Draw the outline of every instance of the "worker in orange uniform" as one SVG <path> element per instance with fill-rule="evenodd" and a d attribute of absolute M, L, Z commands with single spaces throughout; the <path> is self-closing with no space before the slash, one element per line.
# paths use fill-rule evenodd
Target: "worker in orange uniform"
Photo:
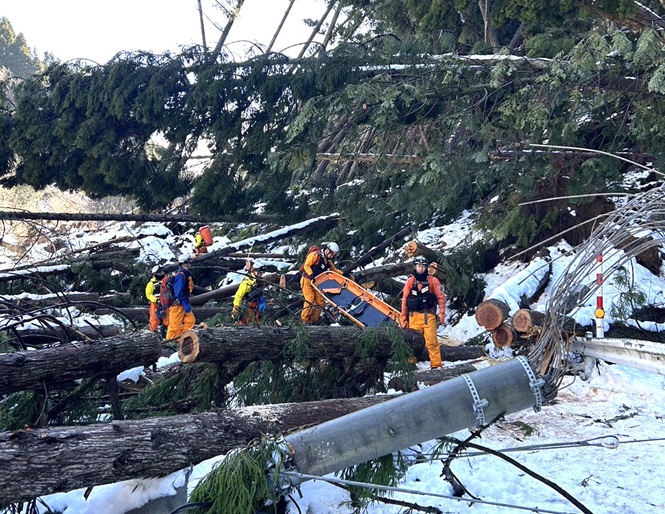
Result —
<path fill-rule="evenodd" d="M 169 340 L 178 338 L 183 332 L 192 328 L 195 324 L 196 320 L 189 302 L 189 298 L 194 288 L 193 280 L 189 271 L 190 258 L 186 256 L 179 258 L 179 269 L 176 271 L 173 282 L 173 303 L 169 308 L 169 321 L 166 339 Z"/>
<path fill-rule="evenodd" d="M 401 319 L 403 327 L 413 329 L 423 334 L 429 355 L 431 369 L 441 368 L 442 364 L 441 354 L 437 336 L 437 306 L 439 321 L 443 325 L 445 321 L 446 298 L 440 281 L 432 275 L 428 275 L 428 261 L 424 256 L 419 256 L 414 259 L 414 274 L 409 278 L 404 286 L 401 313 Z"/>
<path fill-rule="evenodd" d="M 166 274 L 165 270 L 161 266 L 157 265 L 152 268 L 152 275 L 145 288 L 145 295 L 149 302 L 149 327 L 151 331 L 156 332 L 159 330 L 163 338 L 166 332 L 166 328 L 168 325 L 168 314 L 166 310 L 162 308 L 160 300 L 160 285 Z"/>
<path fill-rule="evenodd" d="M 340 273 L 333 263 L 334 258 L 339 252 L 339 246 L 334 242 L 328 242 L 322 244 L 321 248 L 315 247 L 310 248 L 310 250 L 301 269 L 301 275 L 300 284 L 305 301 L 301 314 L 302 321 L 306 324 L 316 324 L 319 320 L 321 315 L 321 311 L 325 303 L 324 297 L 320 292 L 316 290 L 312 282 L 319 274 L 329 270 Z"/>

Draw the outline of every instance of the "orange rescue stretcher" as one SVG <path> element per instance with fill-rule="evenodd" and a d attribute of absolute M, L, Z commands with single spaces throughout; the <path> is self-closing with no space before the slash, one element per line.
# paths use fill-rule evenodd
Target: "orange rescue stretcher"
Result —
<path fill-rule="evenodd" d="M 317 276 L 314 280 L 314 287 L 324 296 L 325 301 L 350 320 L 361 327 L 401 326 L 400 312 L 351 280 L 333 271 L 325 271 Z"/>

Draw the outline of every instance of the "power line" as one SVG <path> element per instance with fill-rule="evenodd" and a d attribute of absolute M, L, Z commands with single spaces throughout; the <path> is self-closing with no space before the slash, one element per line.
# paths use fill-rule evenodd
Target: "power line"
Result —
<path fill-rule="evenodd" d="M 360 487 L 391 492 L 395 492 L 440 498 L 459 501 L 477 503 L 520 510 L 550 514 L 574 514 L 569 511 L 557 511 L 545 509 L 538 507 L 528 507 L 496 502 L 474 499 L 456 497 L 447 495 L 410 489 L 379 485 L 336 478 L 311 475 L 289 471 L 281 472 L 289 477 L 308 480 L 319 480 L 333 484 Z"/>

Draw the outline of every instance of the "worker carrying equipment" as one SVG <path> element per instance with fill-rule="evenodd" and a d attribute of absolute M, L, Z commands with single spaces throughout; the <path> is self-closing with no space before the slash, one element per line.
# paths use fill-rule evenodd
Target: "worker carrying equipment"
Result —
<path fill-rule="evenodd" d="M 233 303 L 232 318 L 237 324 L 260 326 L 260 314 L 266 309 L 266 302 L 263 293 L 263 289 L 259 282 L 263 274 L 264 268 L 261 263 L 250 263 L 249 274 L 244 277 L 239 286 L 234 297 Z"/>
<path fill-rule="evenodd" d="M 339 246 L 334 242 L 324 242 L 321 247 L 315 246 L 310 247 L 304 263 L 300 269 L 300 284 L 305 301 L 301 313 L 301 318 L 304 324 L 315 324 L 320 320 L 321 312 L 325 304 L 325 299 L 321 293 L 315 288 L 312 282 L 318 275 L 328 270 L 340 273 L 338 269 L 334 266 L 333 260 L 339 252 Z"/>
<path fill-rule="evenodd" d="M 173 282 L 173 302 L 169 309 L 169 324 L 166 339 L 169 340 L 178 338 L 183 332 L 192 328 L 196 322 L 189 300 L 190 295 L 194 288 L 193 280 L 189 270 L 190 259 L 186 256 L 182 256 L 179 260 L 179 268 L 174 275 Z"/>
<path fill-rule="evenodd" d="M 210 227 L 207 225 L 200 227 L 195 236 L 194 255 L 198 255 L 203 254 L 209 252 L 207 247 L 213 245 L 213 236 Z"/>
<path fill-rule="evenodd" d="M 164 269 L 156 264 L 152 269 L 152 275 L 145 288 L 145 295 L 149 302 L 149 327 L 151 331 L 155 332 L 159 331 L 164 338 L 165 335 L 168 324 L 168 313 L 161 303 L 161 282 L 165 277 L 166 273 Z"/>

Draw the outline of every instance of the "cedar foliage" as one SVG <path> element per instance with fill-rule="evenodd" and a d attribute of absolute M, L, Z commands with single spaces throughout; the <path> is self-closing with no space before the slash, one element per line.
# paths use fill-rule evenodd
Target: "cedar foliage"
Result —
<path fill-rule="evenodd" d="M 374 3 L 348 0 L 342 3 L 351 20 L 370 19 L 373 31 L 360 33 L 350 21 L 335 33 L 336 47 L 301 59 L 297 65 L 281 54 L 263 54 L 235 63 L 224 52 L 213 62 L 196 46 L 176 55 L 122 54 L 102 66 L 55 63 L 15 88 L 16 107 L 3 117 L 0 129 L 10 135 L 0 147 L 0 176 L 4 184 L 30 184 L 39 189 L 53 183 L 64 189 L 81 189 L 96 198 L 115 193 L 132 198 L 145 210 L 164 208 L 179 197 L 190 195 L 190 209 L 203 214 L 248 213 L 257 202 L 266 202 L 265 210 L 295 217 L 336 209 L 347 215 L 357 236 L 352 245 L 370 247 L 377 219 L 445 223 L 466 209 L 486 205 L 490 198 L 499 197 L 498 208 L 487 209 L 483 220 L 503 246 L 524 247 L 574 222 L 562 212 L 569 206 L 525 211 L 516 204 L 553 193 L 563 195 L 616 190 L 629 165 L 598 156 L 533 152 L 527 144 L 544 142 L 617 152 L 658 164 L 662 149 L 663 48 L 657 31 L 650 29 L 632 2 L 528 2 L 508 0 L 493 4 L 489 26 L 476 2 L 389 0 Z M 199 175 L 185 171 L 184 164 L 199 142 L 206 142 L 211 156 Z M 486 52 L 498 52 L 506 57 L 482 60 L 462 59 L 484 46 Z M 340 154 L 339 160 L 319 160 L 319 152 Z M 645 4 L 657 14 L 664 10 L 657 1 Z M 376 155 L 374 161 L 355 160 L 357 154 Z M 162 134 L 167 143 L 156 146 L 153 135 Z M 607 31 L 606 18 L 623 29 Z M 534 63 L 525 57 L 552 59 Z M 395 156 L 409 156 L 410 162 L 400 162 Z M 312 191 L 307 199 L 298 193 L 304 190 Z M 526 214 L 528 223 L 516 222 Z"/>

